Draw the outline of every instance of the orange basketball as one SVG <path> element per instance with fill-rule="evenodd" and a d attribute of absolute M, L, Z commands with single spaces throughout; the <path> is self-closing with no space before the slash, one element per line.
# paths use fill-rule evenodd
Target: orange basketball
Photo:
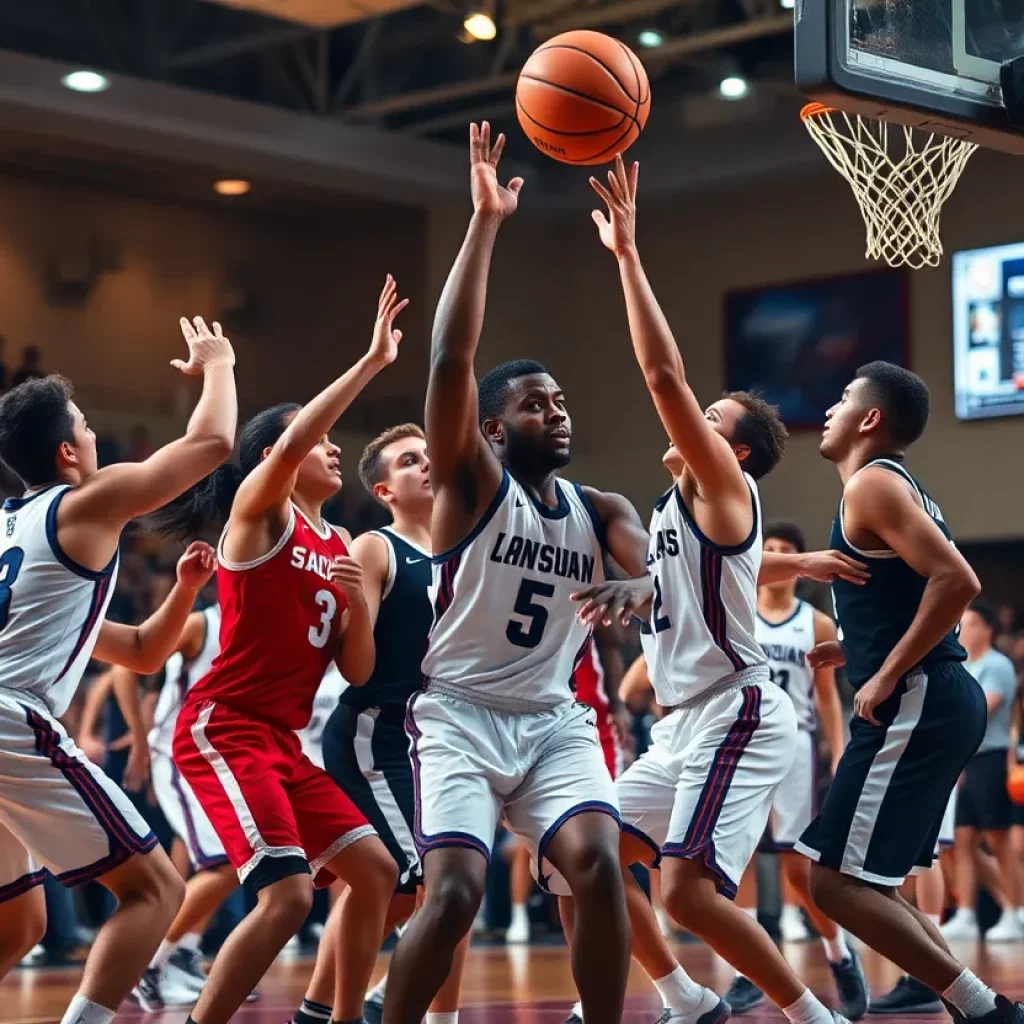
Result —
<path fill-rule="evenodd" d="M 517 83 L 516 100 L 519 123 L 536 148 L 562 163 L 585 165 L 608 163 L 637 140 L 645 125 L 651 106 L 650 86 L 646 72 L 637 56 L 619 40 L 598 32 L 583 30 L 566 32 L 550 39 L 534 52 L 523 67 Z"/>
<path fill-rule="evenodd" d="M 1018 805 L 1024 805 L 1024 765 L 1017 765 L 1010 770 L 1008 777 L 1007 787 L 1011 800 Z"/>

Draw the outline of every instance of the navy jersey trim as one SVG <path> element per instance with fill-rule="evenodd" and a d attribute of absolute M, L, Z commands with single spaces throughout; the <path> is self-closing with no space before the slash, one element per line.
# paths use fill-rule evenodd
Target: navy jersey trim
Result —
<path fill-rule="evenodd" d="M 780 628 L 790 623 L 799 615 L 803 608 L 805 603 L 802 599 L 797 599 L 795 609 L 788 617 L 781 621 L 776 623 L 770 621 L 766 619 L 757 611 L 757 618 L 764 626 L 774 629 Z"/>
<path fill-rule="evenodd" d="M 3 504 L 3 511 L 13 513 L 21 510 L 28 504 L 42 495 L 50 492 L 55 487 L 59 484 L 52 484 L 30 495 L 18 498 L 14 497 L 10 497 L 5 500 Z"/>
<path fill-rule="evenodd" d="M 673 484 L 673 486 L 656 500 L 654 504 L 654 508 L 656 512 L 663 512 L 666 506 L 671 499 L 673 491 L 679 492 L 678 491 L 677 485 Z"/>
<path fill-rule="evenodd" d="M 117 562 L 118 552 L 116 551 L 107 565 L 103 570 L 95 571 L 83 566 L 66 554 L 60 545 L 58 538 L 57 523 L 57 514 L 60 503 L 69 492 L 71 488 L 67 488 L 55 497 L 47 510 L 45 527 L 48 541 L 52 552 L 60 564 L 73 573 L 87 580 L 98 581 L 103 579 L 111 574 Z"/>
<path fill-rule="evenodd" d="M 555 485 L 558 501 L 557 508 L 552 509 L 541 502 L 534 494 L 521 484 L 519 485 L 540 515 L 548 520 L 561 520 L 570 514 L 571 506 L 562 489 L 563 485 L 556 477 Z"/>
<path fill-rule="evenodd" d="M 510 484 L 510 476 L 507 470 L 503 468 L 502 481 L 490 504 L 476 524 L 466 537 L 454 546 L 443 553 L 433 556 L 432 560 L 435 565 L 439 565 L 462 552 L 481 534 L 495 514 L 507 495 Z"/>
<path fill-rule="evenodd" d="M 753 516 L 753 522 L 750 534 L 741 544 L 729 546 L 717 544 L 705 535 L 701 530 L 685 504 L 678 484 L 673 488 L 679 509 L 691 532 L 701 545 L 721 555 L 729 556 L 742 554 L 750 550 L 759 534 L 759 513 L 758 504 L 753 491 L 747 483 L 750 494 Z"/>
<path fill-rule="evenodd" d="M 605 524 L 600 518 L 598 513 L 592 502 L 579 484 L 572 484 L 581 502 L 588 513 L 601 548 L 603 552 L 608 552 L 607 533 L 607 529 Z"/>

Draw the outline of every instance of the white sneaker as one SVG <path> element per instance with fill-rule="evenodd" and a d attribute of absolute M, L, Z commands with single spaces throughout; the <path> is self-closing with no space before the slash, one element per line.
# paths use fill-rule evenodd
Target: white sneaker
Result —
<path fill-rule="evenodd" d="M 1002 942 L 1014 942 L 1024 939 L 1024 926 L 1017 911 L 1007 909 L 1003 912 L 998 922 L 984 934 L 985 941 Z"/>
<path fill-rule="evenodd" d="M 975 941 L 980 938 L 980 934 L 975 916 L 971 914 L 966 914 L 962 911 L 957 911 L 944 925 L 940 926 L 940 932 L 946 941 Z"/>
<path fill-rule="evenodd" d="M 42 963 L 46 958 L 46 951 L 42 944 L 37 944 L 20 960 L 20 965 L 26 967 L 35 966 Z"/>
<path fill-rule="evenodd" d="M 810 936 L 802 917 L 799 908 L 792 906 L 784 906 L 779 920 L 779 927 L 782 939 L 788 942 L 803 942 L 809 940 Z"/>
<path fill-rule="evenodd" d="M 189 975 L 173 964 L 168 963 L 161 972 L 159 984 L 160 992 L 165 1006 L 193 1006 L 197 1002 L 199 994 L 194 983 Z"/>
<path fill-rule="evenodd" d="M 506 944 L 514 945 L 527 944 L 530 942 L 530 926 L 529 919 L 524 916 L 515 916 L 505 934 L 505 938 Z"/>

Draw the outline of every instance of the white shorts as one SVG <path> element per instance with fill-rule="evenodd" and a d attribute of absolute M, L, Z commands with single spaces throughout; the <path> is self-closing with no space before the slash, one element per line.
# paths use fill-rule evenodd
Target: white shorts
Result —
<path fill-rule="evenodd" d="M 153 751 L 151 762 L 151 768 L 153 789 L 161 810 L 175 834 L 180 838 L 188 851 L 193 868 L 197 871 L 213 868 L 229 863 L 223 846 L 205 812 L 199 803 L 186 779 L 180 774 L 169 755 Z"/>
<path fill-rule="evenodd" d="M 498 712 L 439 694 L 419 693 L 409 701 L 406 720 L 414 771 L 415 803 L 415 840 L 421 857 L 434 848 L 451 847 L 478 849 L 488 860 L 499 819 L 529 844 L 535 876 L 543 890 L 568 896 L 568 887 L 545 858 L 546 846 L 562 824 L 575 815 L 588 812 L 603 812 L 618 820 L 615 791 L 596 732 L 594 710 L 580 703 L 541 713 L 517 714 Z"/>
<path fill-rule="evenodd" d="M 936 851 L 953 847 L 955 840 L 955 822 L 958 787 L 954 787 L 950 794 L 942 820 L 936 847 Z"/>
<path fill-rule="evenodd" d="M 768 841 L 761 848 L 778 852 L 787 852 L 793 850 L 802 833 L 812 822 L 816 814 L 816 776 L 817 752 L 814 734 L 806 730 L 798 730 L 795 743 L 795 753 L 792 765 L 775 792 L 770 813 Z"/>
<path fill-rule="evenodd" d="M 79 885 L 105 874 L 134 855 L 151 851 L 158 840 L 126 795 L 100 769 L 89 761 L 55 718 L 5 694 L 0 697 L 0 902 L 13 899 L 42 882 L 47 869 L 67 886 Z"/>
<path fill-rule="evenodd" d="M 616 783 L 624 830 L 644 840 L 655 851 L 657 863 L 661 856 L 700 860 L 716 876 L 720 892 L 734 899 L 739 881 L 765 830 L 776 789 L 789 772 L 796 747 L 797 722 L 791 699 L 777 687 L 768 683 L 727 690 L 697 705 L 672 712 L 651 728 L 652 747 L 628 768 Z"/>

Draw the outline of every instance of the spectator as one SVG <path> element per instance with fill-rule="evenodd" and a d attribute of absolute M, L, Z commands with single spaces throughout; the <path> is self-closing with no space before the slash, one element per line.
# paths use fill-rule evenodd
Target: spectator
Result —
<path fill-rule="evenodd" d="M 1003 911 L 999 920 L 985 935 L 990 941 L 1016 941 L 1023 938 L 1019 870 L 1009 839 L 1013 808 L 1007 789 L 1008 758 L 1011 720 L 1016 692 L 1016 675 L 1011 660 L 992 646 L 998 620 L 994 609 L 985 602 L 975 601 L 962 617 L 960 639 L 968 654 L 967 668 L 985 691 L 989 722 L 981 745 L 964 770 L 962 784 L 957 795 L 954 853 L 956 868 L 958 910 L 941 930 L 946 940 L 971 940 L 980 937 L 976 914 L 978 867 L 982 839 L 998 862 Z"/>
<path fill-rule="evenodd" d="M 12 386 L 17 386 L 32 378 L 40 378 L 45 376 L 41 363 L 41 351 L 35 346 L 28 346 L 23 350 L 21 367 L 15 372 L 13 379 Z"/>

